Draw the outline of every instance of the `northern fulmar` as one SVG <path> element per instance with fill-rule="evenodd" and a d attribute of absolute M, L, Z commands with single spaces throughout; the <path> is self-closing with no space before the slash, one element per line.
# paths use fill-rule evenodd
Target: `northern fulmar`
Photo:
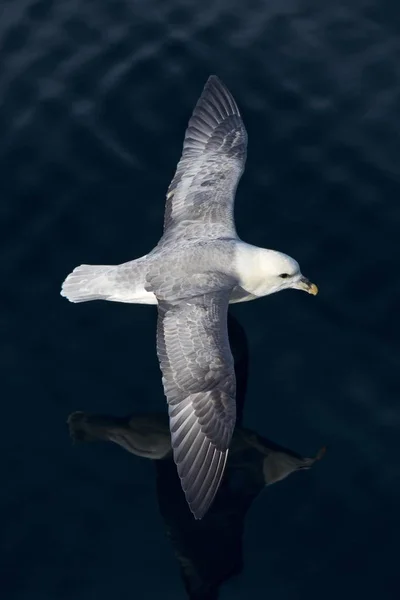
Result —
<path fill-rule="evenodd" d="M 256 247 L 242 241 L 237 234 L 234 221 L 234 200 L 237 187 L 245 166 L 247 147 L 247 134 L 237 105 L 229 91 L 217 76 L 210 76 L 191 116 L 185 136 L 182 155 L 171 183 L 167 191 L 163 234 L 157 246 L 147 255 L 120 265 L 80 265 L 64 281 L 61 294 L 72 302 L 99 300 L 158 305 L 157 350 L 168 407 L 173 455 L 186 499 L 195 518 L 202 519 L 217 493 L 223 475 L 236 418 L 236 386 L 233 360 L 228 339 L 227 314 L 229 303 L 248 301 L 288 288 L 300 289 L 314 295 L 318 292 L 317 287 L 301 274 L 299 264 L 292 258 L 278 251 Z"/>

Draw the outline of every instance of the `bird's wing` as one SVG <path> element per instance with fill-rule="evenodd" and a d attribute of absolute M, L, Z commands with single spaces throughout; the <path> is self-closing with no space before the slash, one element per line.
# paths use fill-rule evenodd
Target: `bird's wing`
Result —
<path fill-rule="evenodd" d="M 181 240 L 192 239 L 237 237 L 233 212 L 235 192 L 245 166 L 247 146 L 247 134 L 235 101 L 225 85 L 215 76 L 211 76 L 208 80 L 194 110 L 186 131 L 182 155 L 174 177 L 168 189 L 164 222 L 164 234 L 159 243 L 163 245 Z"/>
<path fill-rule="evenodd" d="M 230 290 L 226 289 L 218 292 L 213 292 L 175 301 L 159 300 L 158 309 L 157 350 L 163 377 L 164 390 L 168 401 L 172 447 L 175 461 L 187 501 L 195 518 L 201 519 L 212 503 L 222 478 L 235 422 L 235 378 L 233 360 L 229 344 L 227 326 L 227 314 Z"/>

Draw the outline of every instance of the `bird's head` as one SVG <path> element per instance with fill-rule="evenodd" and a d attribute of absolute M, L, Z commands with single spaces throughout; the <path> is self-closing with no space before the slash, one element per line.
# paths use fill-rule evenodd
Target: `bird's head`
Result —
<path fill-rule="evenodd" d="M 299 265 L 296 260 L 285 254 L 275 251 L 267 250 L 260 257 L 264 273 L 265 283 L 272 293 L 290 288 L 305 291 L 315 296 L 318 292 L 318 287 L 302 274 Z"/>

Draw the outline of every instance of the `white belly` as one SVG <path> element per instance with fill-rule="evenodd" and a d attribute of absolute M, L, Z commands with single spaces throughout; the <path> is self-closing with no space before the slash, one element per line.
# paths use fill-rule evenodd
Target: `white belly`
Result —
<path fill-rule="evenodd" d="M 127 303 L 157 305 L 158 303 L 156 297 L 152 292 L 148 292 L 143 288 L 136 288 L 134 292 L 125 293 L 121 294 L 116 293 L 116 294 L 108 298 L 109 300 L 114 301 Z"/>

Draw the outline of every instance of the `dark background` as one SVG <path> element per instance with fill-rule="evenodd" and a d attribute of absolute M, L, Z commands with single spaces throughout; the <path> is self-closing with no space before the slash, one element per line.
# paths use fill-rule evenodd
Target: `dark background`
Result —
<path fill-rule="evenodd" d="M 244 424 L 306 455 L 327 444 L 327 455 L 318 466 L 268 489 L 256 501 L 247 518 L 244 573 L 224 587 L 220 598 L 236 600 L 258 596 L 276 600 L 331 600 L 342 597 L 394 599 L 399 597 L 399 503 L 400 499 L 398 377 L 400 173 L 400 6 L 381 0 L 334 2 L 326 0 L 101 0 L 2 0 L 0 23 L 1 398 L 1 463 L 0 590 L 3 598 L 42 600 L 122 598 L 186 598 L 157 507 L 153 464 L 111 445 L 72 447 L 65 419 L 73 409 L 124 415 L 132 411 L 164 411 L 165 406 L 155 348 L 155 307 L 96 302 L 73 306 L 58 295 L 63 278 L 79 263 L 117 264 L 147 253 L 161 236 L 165 193 L 179 158 L 187 120 L 209 74 L 216 73 L 227 83 L 241 109 L 249 135 L 248 165 L 237 194 L 236 216 L 239 235 L 248 242 L 286 252 L 298 260 L 304 273 L 321 287 L 317 298 L 291 291 L 232 308 L 246 330 L 250 349 L 250 376 Z"/>

